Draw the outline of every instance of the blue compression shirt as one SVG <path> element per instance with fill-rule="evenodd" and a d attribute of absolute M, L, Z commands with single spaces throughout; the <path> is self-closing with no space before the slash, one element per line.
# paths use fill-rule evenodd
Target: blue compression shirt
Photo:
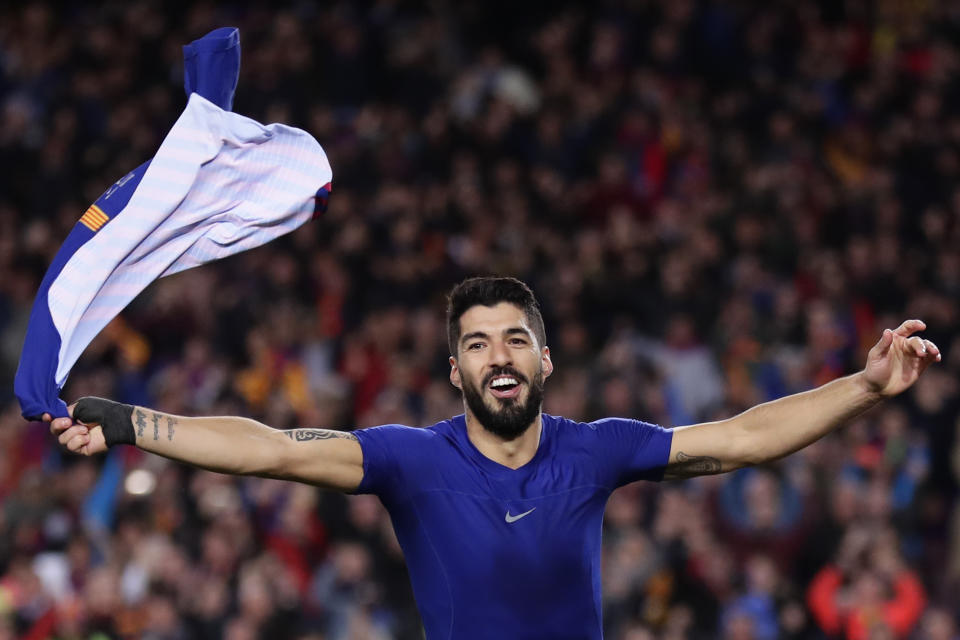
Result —
<path fill-rule="evenodd" d="M 601 524 L 607 498 L 616 487 L 637 480 L 660 480 L 669 456 L 672 431 L 634 420 L 610 418 L 587 424 L 543 414 L 541 440 L 533 460 L 514 471 L 482 455 L 468 439 L 464 415 L 424 428 L 387 425 L 355 431 L 363 451 L 364 476 L 357 493 L 375 493 L 388 510 L 405 557 L 428 640 L 472 639 L 549 640 L 602 639 L 601 598 Z"/>

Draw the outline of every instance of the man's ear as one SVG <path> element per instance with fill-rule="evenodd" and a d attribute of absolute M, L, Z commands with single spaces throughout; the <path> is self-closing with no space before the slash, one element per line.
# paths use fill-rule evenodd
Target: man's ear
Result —
<path fill-rule="evenodd" d="M 449 362 L 451 367 L 450 374 L 450 381 L 452 385 L 459 389 L 462 389 L 462 385 L 460 373 L 458 368 L 456 359 L 453 356 L 449 357 Z"/>
<path fill-rule="evenodd" d="M 552 373 L 554 369 L 554 366 L 551 359 L 549 347 L 544 347 L 542 354 L 542 366 L 544 378 L 549 377 Z"/>

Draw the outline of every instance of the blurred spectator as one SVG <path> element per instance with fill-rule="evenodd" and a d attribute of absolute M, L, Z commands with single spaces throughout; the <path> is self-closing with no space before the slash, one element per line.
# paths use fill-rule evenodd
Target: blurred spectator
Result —
<path fill-rule="evenodd" d="M 949 612 L 943 609 L 933 608 L 925 614 L 921 624 L 921 630 L 918 637 L 924 640 L 955 640 L 960 637 L 956 621 Z"/>
<path fill-rule="evenodd" d="M 865 529 L 853 528 L 848 531 L 841 546 L 835 565 L 826 565 L 814 578 L 808 590 L 808 602 L 816 622 L 826 633 L 854 640 L 871 638 L 878 634 L 901 638 L 907 637 L 921 617 L 926 601 L 926 595 L 916 573 L 905 567 L 895 545 L 895 538 L 892 534 L 878 535 Z"/>

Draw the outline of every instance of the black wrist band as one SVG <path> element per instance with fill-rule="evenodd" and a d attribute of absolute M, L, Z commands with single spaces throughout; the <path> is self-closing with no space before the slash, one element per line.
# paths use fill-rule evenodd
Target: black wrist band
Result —
<path fill-rule="evenodd" d="M 117 444 L 135 444 L 135 432 L 132 420 L 134 406 L 96 397 L 82 397 L 75 405 L 73 415 L 74 420 L 86 423 L 101 425 L 106 443 L 108 447 Z"/>

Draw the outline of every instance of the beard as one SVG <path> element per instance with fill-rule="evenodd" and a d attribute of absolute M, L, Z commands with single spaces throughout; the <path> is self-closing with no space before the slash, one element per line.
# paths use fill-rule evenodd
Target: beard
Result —
<path fill-rule="evenodd" d="M 531 425 L 541 409 L 544 389 L 544 378 L 541 368 L 531 381 L 512 368 L 506 367 L 492 372 L 486 376 L 483 386 L 479 388 L 465 378 L 463 380 L 463 393 L 467 406 L 483 427 L 488 431 L 506 441 L 511 441 L 521 436 Z M 511 375 L 522 383 L 528 383 L 528 394 L 525 404 L 518 398 L 492 398 L 498 407 L 493 409 L 483 400 L 482 389 L 486 388 L 492 378 L 503 374 Z"/>

